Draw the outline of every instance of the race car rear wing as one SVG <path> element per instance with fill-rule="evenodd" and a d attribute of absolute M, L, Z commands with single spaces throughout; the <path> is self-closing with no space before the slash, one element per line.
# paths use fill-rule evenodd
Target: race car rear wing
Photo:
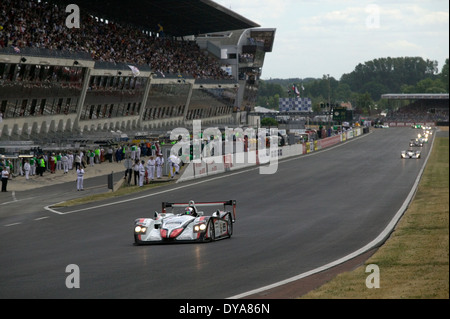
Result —
<path fill-rule="evenodd" d="M 162 202 L 162 213 L 166 213 L 166 208 L 170 208 L 194 206 L 197 207 L 206 207 L 219 206 L 223 206 L 223 207 L 225 211 L 227 206 L 232 206 L 233 219 L 233 223 L 236 218 L 236 200 L 221 201 L 213 202 L 195 202 L 191 200 L 189 203 L 178 203 L 166 202 Z"/>

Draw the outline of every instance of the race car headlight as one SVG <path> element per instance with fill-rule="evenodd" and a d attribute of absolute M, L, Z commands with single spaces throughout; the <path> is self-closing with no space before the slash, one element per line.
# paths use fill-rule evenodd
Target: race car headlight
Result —
<path fill-rule="evenodd" d="M 194 232 L 201 232 L 205 231 L 207 227 L 206 228 L 206 224 L 202 223 L 203 224 L 198 224 L 194 226 Z"/>
<path fill-rule="evenodd" d="M 147 229 L 147 227 L 138 225 L 138 226 L 135 227 L 135 233 L 145 233 Z"/>

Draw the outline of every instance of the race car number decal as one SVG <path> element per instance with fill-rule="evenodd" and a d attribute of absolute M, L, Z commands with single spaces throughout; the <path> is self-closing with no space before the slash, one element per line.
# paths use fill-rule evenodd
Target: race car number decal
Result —
<path fill-rule="evenodd" d="M 218 234 L 219 235 L 227 232 L 227 224 L 225 222 L 221 221 L 216 221 L 215 226 L 216 234 Z"/>

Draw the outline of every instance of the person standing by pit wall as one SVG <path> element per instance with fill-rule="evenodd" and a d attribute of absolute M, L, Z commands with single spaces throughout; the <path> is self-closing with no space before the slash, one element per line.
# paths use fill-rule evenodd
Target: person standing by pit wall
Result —
<path fill-rule="evenodd" d="M 1 173 L 2 189 L 1 191 L 3 192 L 7 192 L 7 185 L 9 177 L 9 172 L 7 168 L 6 164 L 5 164 Z"/>
<path fill-rule="evenodd" d="M 145 173 L 146 170 L 144 166 L 145 162 L 143 159 L 138 166 L 139 170 L 139 187 L 142 187 L 144 185 L 144 181 Z"/>
<path fill-rule="evenodd" d="M 28 160 L 25 160 L 24 167 L 23 167 L 25 174 L 26 179 L 28 180 L 29 178 L 30 173 L 31 169 L 31 167 Z"/>
<path fill-rule="evenodd" d="M 155 158 L 154 156 L 150 156 L 150 158 L 147 163 L 147 167 L 148 175 L 150 180 L 153 181 L 155 176 L 156 162 Z"/>
<path fill-rule="evenodd" d="M 164 163 L 164 159 L 162 153 L 158 153 L 158 157 L 156 159 L 156 167 L 157 179 L 161 179 L 162 175 L 162 172 Z"/>
<path fill-rule="evenodd" d="M 77 170 L 77 191 L 84 191 L 83 182 L 83 180 L 85 172 L 83 168 L 83 167 L 80 166 Z"/>
<path fill-rule="evenodd" d="M 69 159 L 66 153 L 64 153 L 61 160 L 62 161 L 62 165 L 64 174 L 68 173 L 69 167 Z"/>

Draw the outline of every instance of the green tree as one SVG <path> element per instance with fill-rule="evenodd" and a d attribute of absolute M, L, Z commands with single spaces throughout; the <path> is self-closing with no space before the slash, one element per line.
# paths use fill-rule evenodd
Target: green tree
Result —
<path fill-rule="evenodd" d="M 443 86 L 448 94 L 449 90 L 449 59 L 447 58 L 443 67 L 442 68 L 440 75 L 440 79 L 443 84 Z"/>
<path fill-rule="evenodd" d="M 415 88 L 416 93 L 444 93 L 446 90 L 444 86 L 444 83 L 438 78 L 434 80 L 430 78 L 428 78 L 418 82 L 415 87 Z"/>
<path fill-rule="evenodd" d="M 325 75 L 321 78 L 303 78 L 277 79 L 261 81 L 258 100 L 259 105 L 278 110 L 278 100 L 282 97 L 294 96 L 291 91 L 294 84 L 299 89 L 301 97 L 307 97 L 311 99 L 314 112 L 321 112 L 320 103 L 329 103 L 351 102 L 353 106 L 357 108 L 356 112 L 367 114 L 373 112 L 375 104 L 380 108 L 390 109 L 394 107 L 381 98 L 381 94 L 392 93 L 438 93 L 449 92 L 449 63 L 447 59 L 439 74 L 437 61 L 425 59 L 417 57 L 380 58 L 358 64 L 352 72 L 343 75 L 339 81 L 331 76 Z M 306 89 L 301 90 L 302 86 Z"/>
<path fill-rule="evenodd" d="M 339 82 L 338 86 L 335 91 L 335 97 L 337 101 L 348 101 L 349 97 L 350 97 L 352 92 L 351 88 L 348 84 Z"/>
<path fill-rule="evenodd" d="M 377 100 L 381 99 L 381 95 L 384 94 L 389 93 L 389 91 L 386 86 L 379 82 L 374 80 L 366 83 L 362 86 L 362 90 L 364 90 L 364 92 L 370 92 L 369 94 L 373 100 Z"/>
<path fill-rule="evenodd" d="M 270 117 L 266 117 L 261 120 L 261 126 L 272 127 L 276 126 L 277 127 L 278 127 L 278 123 L 276 119 Z"/>
<path fill-rule="evenodd" d="M 416 93 L 416 90 L 414 85 L 406 85 L 406 84 L 401 86 L 401 90 L 400 92 L 404 94 L 409 94 Z"/>
<path fill-rule="evenodd" d="M 358 64 L 353 72 L 345 74 L 341 77 L 340 82 L 348 84 L 354 92 L 363 93 L 368 92 L 373 98 L 377 99 L 380 92 L 399 92 L 403 85 L 416 85 L 416 83 L 427 78 L 435 78 L 438 71 L 437 66 L 437 62 L 419 57 L 407 57 L 389 58 L 381 58 L 368 61 L 363 64 Z M 370 82 L 378 83 L 378 85 L 367 86 Z"/>
<path fill-rule="evenodd" d="M 375 104 L 370 95 L 367 91 L 365 93 L 357 95 L 356 103 L 356 107 L 357 113 L 371 116 L 374 109 L 374 104 Z"/>
<path fill-rule="evenodd" d="M 258 91 L 257 104 L 264 107 L 274 109 L 278 109 L 279 105 L 279 97 L 287 97 L 287 92 L 282 85 L 265 81 L 260 81 L 260 85 Z"/>
<path fill-rule="evenodd" d="M 260 85 L 258 90 L 260 95 L 265 96 L 274 96 L 276 93 L 280 96 L 286 96 L 287 94 L 281 85 L 272 83 L 265 81 L 260 81 Z"/>

